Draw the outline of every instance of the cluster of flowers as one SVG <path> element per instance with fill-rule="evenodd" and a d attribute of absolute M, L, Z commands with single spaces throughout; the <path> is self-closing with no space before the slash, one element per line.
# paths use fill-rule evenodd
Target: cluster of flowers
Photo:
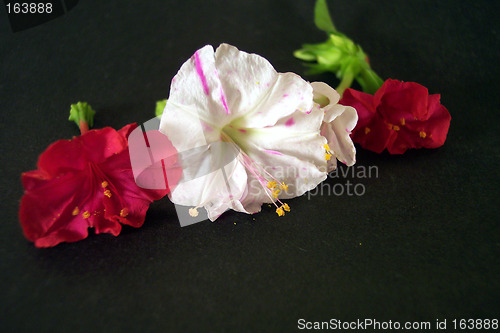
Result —
<path fill-rule="evenodd" d="M 71 140 L 61 140 L 51 145 L 39 158 L 37 170 L 23 173 L 22 178 L 26 192 L 21 201 L 20 219 L 26 237 L 40 247 L 53 246 L 61 242 L 76 241 L 87 237 L 89 227 L 97 233 L 119 234 L 122 224 L 140 227 L 143 223 L 149 204 L 170 192 L 169 197 L 173 203 L 192 207 L 189 214 L 196 217 L 198 208 L 204 207 L 212 222 L 228 209 L 248 213 L 257 213 L 264 202 L 276 205 L 276 213 L 281 216 L 290 211 L 290 206 L 282 200 L 299 196 L 318 185 L 337 164 L 337 159 L 348 165 L 355 164 L 355 148 L 350 136 L 358 118 L 355 109 L 338 104 L 340 95 L 325 83 L 317 82 L 309 83 L 294 73 L 278 73 L 266 59 L 256 54 L 249 54 L 227 44 L 221 44 L 216 51 L 210 46 L 205 46 L 186 61 L 172 81 L 171 92 L 161 119 L 160 130 L 170 141 L 177 151 L 182 152 L 201 146 L 204 150 L 182 166 L 183 175 L 174 188 L 163 190 L 144 189 L 135 184 L 126 137 L 137 125 L 128 125 L 118 131 L 111 128 L 88 131 L 94 112 L 88 105 L 81 103 L 72 106 L 71 117 L 80 127 L 82 135 Z M 235 157 L 224 167 L 228 172 L 213 172 L 189 179 L 189 175 L 201 166 L 221 158 L 221 154 Z"/>
<path fill-rule="evenodd" d="M 438 147 L 444 143 L 450 122 L 449 112 L 439 103 L 439 95 L 428 95 L 427 89 L 420 85 L 392 80 L 382 81 L 371 69 L 361 48 L 336 31 L 329 17 L 325 2 L 320 0 L 316 6 L 316 24 L 331 35 L 326 43 L 305 46 L 295 54 L 300 58 L 319 62 L 312 67 L 314 71 L 334 70 L 341 80 L 338 92 L 324 82 L 309 83 L 294 73 L 278 73 L 264 57 L 242 51 L 224 43 L 215 50 L 210 46 L 203 47 L 184 63 L 172 81 L 168 100 L 157 105 L 162 111 L 159 131 L 168 138 L 168 147 L 178 153 L 198 151 L 187 158 L 180 158 L 175 167 L 182 169 L 182 175 L 167 189 L 147 189 L 138 186 L 133 172 L 127 138 L 138 125 L 130 124 L 117 131 L 109 127 L 90 131 L 95 113 L 85 102 L 72 105 L 70 117 L 80 128 L 82 136 L 55 142 L 40 156 L 37 170 L 23 173 L 22 180 L 25 191 L 20 208 L 20 220 L 25 236 L 39 247 L 49 247 L 86 238 L 90 227 L 97 233 L 120 234 L 122 224 L 138 227 L 142 226 L 149 204 L 167 195 L 174 204 L 190 206 L 189 214 L 196 218 L 199 208 L 204 208 L 212 222 L 229 209 L 250 214 L 259 212 L 263 203 L 275 204 L 277 215 L 282 216 L 292 208 L 282 200 L 299 196 L 312 189 L 327 178 L 327 173 L 337 168 L 337 160 L 349 166 L 355 163 L 356 151 L 351 137 L 363 147 L 378 152 L 387 148 L 390 153 L 401 154 L 409 148 Z M 347 88 L 356 79 L 367 93 Z M 200 168 L 208 165 L 209 172 L 200 172 Z"/>
<path fill-rule="evenodd" d="M 436 148 L 442 146 L 446 139 L 451 119 L 449 112 L 440 102 L 440 94 L 429 95 L 427 88 L 417 83 L 389 79 L 384 82 L 371 68 L 367 55 L 363 52 L 362 48 L 336 29 L 329 14 L 325 0 L 317 0 L 315 7 L 315 22 L 317 27 L 327 33 L 328 38 L 325 42 L 317 44 L 306 44 L 294 53 L 297 58 L 307 61 L 311 73 L 333 72 L 341 81 L 336 90 L 343 96 L 340 103 L 354 107 L 358 113 L 359 121 L 352 135 L 353 141 L 360 144 L 364 148 L 379 153 L 387 149 L 390 154 L 402 154 L 410 148 Z M 359 84 L 363 92 L 349 88 L 354 80 Z"/>

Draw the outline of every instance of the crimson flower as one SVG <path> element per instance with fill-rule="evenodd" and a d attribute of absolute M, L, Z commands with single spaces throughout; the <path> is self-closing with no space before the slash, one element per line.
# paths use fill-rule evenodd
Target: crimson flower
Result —
<path fill-rule="evenodd" d="M 442 146 L 446 139 L 451 119 L 449 112 L 440 102 L 440 94 L 429 95 L 427 88 L 417 83 L 387 79 L 374 95 L 369 94 L 352 89 L 346 89 L 340 104 L 354 107 L 358 111 L 359 120 L 352 134 L 353 141 L 360 144 L 364 148 L 380 154 L 386 147 L 390 154 L 403 154 L 408 148 L 436 148 Z"/>
<path fill-rule="evenodd" d="M 143 224 L 146 212 L 151 202 L 159 199 L 167 194 L 168 190 L 149 190 L 138 187 L 134 180 L 128 149 L 127 137 L 137 124 L 130 124 L 117 131 L 109 127 L 97 130 L 82 131 L 82 135 L 71 140 L 61 140 L 52 144 L 39 157 L 37 170 L 22 173 L 22 181 L 25 193 L 21 201 L 19 216 L 25 236 L 38 247 L 50 247 L 62 242 L 72 242 L 87 238 L 89 228 L 94 228 L 95 233 L 110 233 L 116 236 L 120 233 L 123 224 L 139 227 Z"/>

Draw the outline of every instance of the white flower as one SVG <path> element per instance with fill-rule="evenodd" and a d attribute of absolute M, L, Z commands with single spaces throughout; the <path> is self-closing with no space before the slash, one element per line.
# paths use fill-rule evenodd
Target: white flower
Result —
<path fill-rule="evenodd" d="M 321 135 L 327 139 L 328 143 L 325 147 L 327 151 L 326 156 L 329 171 L 336 169 L 337 163 L 337 159 L 348 166 L 354 165 L 356 161 L 355 157 L 356 153 L 355 147 L 350 137 L 351 132 L 354 128 L 358 120 L 358 116 L 356 110 L 352 107 L 338 104 L 340 96 L 333 88 L 322 82 L 314 82 L 310 84 L 313 88 L 314 100 L 324 112 L 325 114 L 321 128 Z"/>
<path fill-rule="evenodd" d="M 325 112 L 313 103 L 313 89 L 310 84 L 294 73 L 277 73 L 269 62 L 261 56 L 240 51 L 232 46 L 222 43 L 215 52 L 209 44 L 197 51 L 181 68 L 172 81 L 169 97 L 161 119 L 160 131 L 168 137 L 181 156 L 187 151 L 196 152 L 182 161 L 183 176 L 171 194 L 171 200 L 176 204 L 195 207 L 190 209 L 190 215 L 195 217 L 197 208 L 204 207 L 212 221 L 228 209 L 249 213 L 259 212 L 264 202 L 274 203 L 279 216 L 291 208 L 280 200 L 299 196 L 315 187 L 326 178 L 325 138 L 319 134 Z"/>

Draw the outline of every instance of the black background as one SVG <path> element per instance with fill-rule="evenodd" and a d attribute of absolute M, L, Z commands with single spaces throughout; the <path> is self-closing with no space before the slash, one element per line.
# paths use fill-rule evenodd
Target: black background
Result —
<path fill-rule="evenodd" d="M 87 100 L 97 111 L 95 128 L 110 126 L 118 128 L 132 122 L 142 123 L 153 117 L 155 101 L 168 97 L 170 81 L 184 61 L 203 45 L 227 42 L 243 50 L 263 55 L 281 72 L 305 73 L 302 64 L 291 55 L 304 42 L 322 42 L 326 36 L 313 25 L 313 1 L 83 1 L 60 18 L 18 33 L 11 32 L 5 12 L 0 13 L 0 83 L 1 197 L 0 252 L 1 260 L 0 327 L 4 331 L 194 331 L 205 327 L 209 331 L 289 331 L 297 328 L 297 319 L 316 320 L 370 318 L 395 321 L 448 319 L 473 318 L 499 318 L 499 174 L 499 43 L 498 6 L 495 1 L 328 1 L 337 27 L 360 44 L 371 57 L 372 66 L 381 77 L 420 82 L 432 93 L 440 93 L 453 118 L 447 142 L 440 149 L 411 151 L 401 156 L 379 155 L 358 149 L 358 166 L 378 166 L 378 179 L 340 178 L 326 180 L 330 184 L 351 182 L 364 184 L 366 192 L 362 197 L 326 195 L 288 200 L 293 211 L 280 219 L 268 205 L 256 216 L 227 212 L 214 223 L 208 221 L 180 228 L 172 204 L 166 199 L 153 204 L 141 229 L 125 228 L 120 236 L 94 235 L 83 241 L 40 250 L 24 239 L 17 216 L 22 191 L 20 173 L 35 168 L 37 157 L 51 142 L 79 134 L 77 129 L 68 119 L 70 103 Z M 338 83 L 331 75 L 318 77 L 334 86 Z"/>

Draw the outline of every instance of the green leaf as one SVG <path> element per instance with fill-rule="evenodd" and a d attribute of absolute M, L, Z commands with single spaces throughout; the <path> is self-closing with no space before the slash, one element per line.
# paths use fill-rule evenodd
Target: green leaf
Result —
<path fill-rule="evenodd" d="M 93 125 L 93 123 L 95 112 L 89 104 L 85 102 L 80 102 L 71 105 L 69 121 L 74 121 L 79 128 L 82 123 L 86 123 L 90 129 Z"/>
<path fill-rule="evenodd" d="M 165 99 L 156 102 L 155 115 L 160 118 L 166 105 L 167 99 Z"/>
<path fill-rule="evenodd" d="M 327 5 L 325 0 L 317 0 L 315 4 L 314 13 L 314 21 L 317 28 L 324 31 L 328 33 L 333 33 L 337 31 L 330 16 Z"/>

